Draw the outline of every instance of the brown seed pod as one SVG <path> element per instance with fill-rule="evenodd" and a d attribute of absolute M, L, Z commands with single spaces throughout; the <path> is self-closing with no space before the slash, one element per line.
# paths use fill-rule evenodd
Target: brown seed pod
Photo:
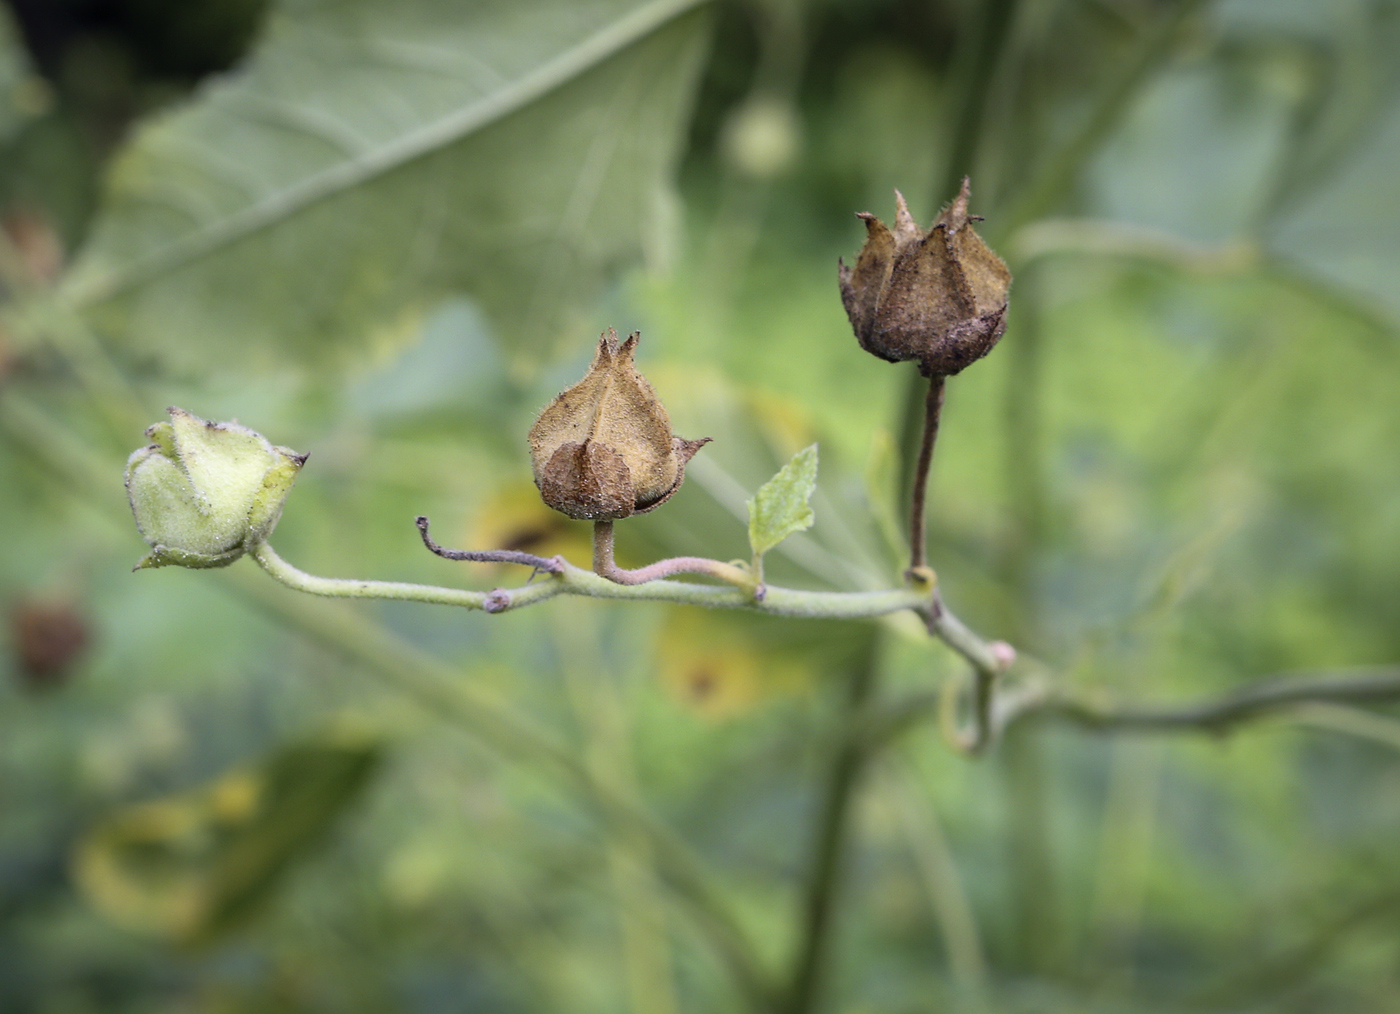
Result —
<path fill-rule="evenodd" d="M 989 352 L 1004 332 L 1011 275 L 1004 262 L 988 248 L 969 223 L 980 220 L 967 214 L 970 185 L 965 178 L 958 196 L 924 234 L 913 221 L 902 195 L 896 190 L 897 210 L 893 232 L 869 212 L 858 215 L 867 225 L 867 240 L 853 269 L 838 261 L 841 298 L 862 348 L 890 362 L 917 360 L 924 376 L 953 375 Z"/>
<path fill-rule="evenodd" d="M 75 664 L 88 646 L 92 636 L 91 625 L 76 605 L 68 602 L 48 602 L 37 600 L 22 600 L 10 611 L 9 622 L 17 673 L 27 690 L 38 691 L 56 689 L 66 682 Z"/>
<path fill-rule="evenodd" d="M 688 441 L 673 435 L 666 410 L 632 361 L 640 333 L 633 333 L 621 344 L 612 328 L 601 336 L 593 362 L 583 379 L 556 397 L 539 415 L 529 434 L 534 478 L 545 504 L 575 519 L 612 520 L 650 511 L 669 499 L 683 482 L 685 464 L 710 438 Z"/>

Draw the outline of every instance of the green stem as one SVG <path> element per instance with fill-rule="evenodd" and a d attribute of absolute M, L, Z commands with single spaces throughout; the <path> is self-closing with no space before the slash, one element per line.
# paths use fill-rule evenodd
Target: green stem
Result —
<path fill-rule="evenodd" d="M 1205 4 L 1206 0 L 1182 0 L 1170 7 L 1117 77 L 1100 92 L 1098 102 L 1073 136 L 1056 151 L 1040 158 L 1037 170 L 1017 201 L 999 219 L 993 231 L 993 242 L 998 241 L 1023 224 L 1045 215 L 1070 187 L 1079 168 L 1095 151 L 1112 130 L 1145 84 L 1170 55 L 1185 21 Z M 957 184 L 949 184 L 947 191 L 952 192 Z"/>
<path fill-rule="evenodd" d="M 1400 698 L 1400 668 L 1383 668 L 1345 678 L 1266 680 L 1217 699 L 1179 707 L 1145 708 L 1107 708 L 1067 697 L 1046 694 L 1039 700 L 1028 700 L 1026 706 L 1005 718 L 1008 722 L 1038 714 L 1068 722 L 1093 731 L 1135 733 L 1193 731 L 1224 733 L 1238 724 L 1302 705 L 1325 702 L 1359 704 L 1392 702 Z"/>
<path fill-rule="evenodd" d="M 900 589 L 872 592 L 818 592 L 769 586 L 760 601 L 747 588 L 724 587 L 658 580 L 639 585 L 623 585 L 565 562 L 562 570 L 522 587 L 479 592 L 407 583 L 318 577 L 302 571 L 280 557 L 268 543 L 260 543 L 249 553 L 270 576 L 292 589 L 323 597 L 403 600 L 450 605 L 496 613 L 523 608 L 562 595 L 621 600 L 657 601 L 720 608 L 744 609 L 770 615 L 822 619 L 869 619 L 905 610 L 925 611 L 929 608 L 931 591 L 922 588 Z"/>
<path fill-rule="evenodd" d="M 815 1009 L 830 962 L 828 957 L 846 853 L 849 845 L 851 808 L 870 753 L 871 741 L 863 735 L 868 711 L 876 693 L 877 675 L 875 636 L 850 678 L 837 750 L 828 770 L 816 832 L 813 860 L 803 902 L 801 937 L 782 1014 L 808 1014 Z"/>
<path fill-rule="evenodd" d="M 1015 948 L 1026 968 L 1033 973 L 1050 974 L 1062 953 L 1062 925 L 1058 914 L 1057 879 L 1051 844 L 1045 746 L 1035 728 L 1023 727 L 1007 732 L 998 751 L 1007 816 L 1005 860 L 1012 884 L 1012 914 L 1015 924 Z"/>
<path fill-rule="evenodd" d="M 1000 556 L 1001 574 L 1005 585 L 1011 592 L 1002 621 L 1019 646 L 1033 645 L 1040 635 L 1035 580 L 1036 556 L 1045 534 L 1046 508 L 1044 446 L 1044 363 L 1040 292 L 1040 268 L 1027 268 L 1020 283 L 1021 308 L 1007 350 L 1007 373 L 1004 404 L 1005 450 L 1003 461 L 1010 519 Z"/>
<path fill-rule="evenodd" d="M 597 611 L 580 608 L 552 611 L 547 627 L 552 635 L 565 688 L 584 736 L 582 761 L 597 779 L 610 782 L 636 804 L 641 800 L 632 748 L 632 716 L 625 703 L 621 685 L 626 676 L 605 663 Z M 658 895 L 655 862 L 650 842 L 640 837 L 630 841 L 620 829 L 608 827 L 604 836 L 604 851 L 617 906 L 621 967 L 632 1014 L 680 1014 L 670 944 L 669 919 Z"/>
<path fill-rule="evenodd" d="M 904 834 L 910 854 L 920 875 L 943 940 L 951 977 L 958 993 L 958 1002 L 954 1009 L 985 1014 L 988 975 L 986 959 L 974 910 L 959 872 L 956 859 L 944 833 L 930 794 L 921 781 L 915 767 L 908 759 L 891 757 L 881 767 L 878 794 Z"/>
<path fill-rule="evenodd" d="M 986 110 L 1016 16 L 1017 0 L 985 0 L 974 9 L 979 18 L 967 33 L 968 46 L 961 52 L 963 57 L 953 68 L 955 79 L 961 83 L 952 131 L 952 143 L 935 202 L 940 204 L 957 191 L 964 177 L 973 175 L 986 121 Z"/>
<path fill-rule="evenodd" d="M 306 593 L 324 597 L 377 599 L 421 602 L 457 606 L 470 609 L 487 609 L 488 593 L 411 583 L 370 580 L 326 578 L 309 574 L 288 563 L 266 543 L 260 543 L 252 549 L 250 555 L 272 577 L 287 586 Z"/>
<path fill-rule="evenodd" d="M 1222 697 L 1173 707 L 1116 706 L 1058 692 L 1043 678 L 1030 679 L 997 695 L 991 708 L 989 736 L 994 740 L 1013 725 L 1025 720 L 1055 721 L 1106 734 L 1181 733 L 1226 734 L 1239 725 L 1278 714 L 1294 715 L 1306 723 L 1312 720 L 1307 708 L 1325 704 L 1352 706 L 1400 701 L 1400 668 L 1382 667 L 1345 675 L 1319 678 L 1266 678 Z M 918 693 L 891 704 L 868 721 L 865 735 L 882 745 L 945 709 L 943 693 Z"/>

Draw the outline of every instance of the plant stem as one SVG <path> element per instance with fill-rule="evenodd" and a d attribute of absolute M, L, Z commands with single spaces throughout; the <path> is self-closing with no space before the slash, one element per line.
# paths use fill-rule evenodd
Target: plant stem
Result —
<path fill-rule="evenodd" d="M 1339 679 L 1275 679 L 1253 684 L 1218 699 L 1174 708 L 1107 708 L 1066 697 L 1047 694 L 1038 702 L 1033 699 L 1001 720 L 1005 724 L 1038 714 L 1066 721 L 1086 729 L 1107 732 L 1157 732 L 1196 731 L 1224 733 L 1235 725 L 1300 705 L 1322 702 L 1353 703 L 1381 703 L 1400 700 L 1400 669 L 1387 668 Z"/>
<path fill-rule="evenodd" d="M 986 107 L 1003 64 L 1003 58 L 1016 16 L 1017 0 L 984 0 L 972 10 L 976 21 L 966 31 L 967 45 L 957 54 L 960 58 L 954 67 L 953 80 L 960 82 L 948 158 L 943 168 L 943 179 L 935 198 L 937 205 L 956 193 L 963 177 L 973 175 L 986 121 Z"/>
<path fill-rule="evenodd" d="M 977 158 L 982 148 L 986 122 L 985 109 L 994 84 L 1003 72 L 1012 25 L 1016 19 L 1018 0 L 984 0 L 968 9 L 974 22 L 959 34 L 959 47 L 952 70 L 952 78 L 957 84 L 948 121 L 952 131 L 947 160 L 933 197 L 934 208 L 940 207 L 955 196 L 964 177 L 975 175 Z M 901 499 L 913 488 L 911 460 L 907 453 L 913 445 L 918 416 L 918 381 L 912 373 L 902 394 L 898 436 L 900 448 L 905 450 L 898 494 Z M 940 124 L 940 132 L 948 128 Z"/>
<path fill-rule="evenodd" d="M 563 683 L 583 735 L 582 763 L 595 778 L 610 783 L 637 805 L 642 798 L 632 751 L 632 714 L 626 704 L 622 685 L 629 675 L 606 663 L 597 607 L 556 610 L 551 612 L 547 626 L 553 640 Z M 660 902 L 652 843 L 616 827 L 605 827 L 603 850 L 616 900 L 622 977 L 626 983 L 630 1014 L 679 1014 L 669 928 L 670 918 Z M 647 667 L 644 657 L 632 664 Z"/>
<path fill-rule="evenodd" d="M 823 984 L 841 882 L 842 869 L 850 836 L 851 806 L 870 752 L 870 740 L 861 734 L 866 714 L 876 692 L 876 650 L 872 631 L 871 644 L 850 676 L 837 747 L 826 777 L 821 810 L 817 824 L 811 869 L 802 906 L 801 937 L 782 1014 L 807 1014 L 814 1010 Z"/>
<path fill-rule="evenodd" d="M 265 542 L 254 547 L 249 554 L 270 576 L 287 586 L 312 595 L 340 598 L 360 598 L 411 601 L 458 606 L 470 609 L 487 609 L 488 593 L 412 583 L 318 577 L 300 570 L 286 561 Z"/>
<path fill-rule="evenodd" d="M 705 585 L 671 581 L 653 580 L 641 585 L 623 585 L 564 562 L 564 570 L 518 588 L 478 592 L 408 583 L 318 577 L 302 571 L 283 559 L 268 543 L 261 543 L 249 553 L 270 576 L 293 589 L 315 595 L 336 598 L 405 600 L 450 605 L 496 613 L 530 606 L 564 594 L 600 599 L 658 601 L 722 608 L 746 609 L 771 615 L 821 619 L 869 619 L 905 610 L 927 611 L 931 593 L 928 589 L 913 588 L 871 592 L 824 592 L 768 587 L 761 600 L 746 588 Z"/>
<path fill-rule="evenodd" d="M 1036 576 L 1046 530 L 1046 468 L 1044 462 L 1044 374 L 1041 266 L 1027 267 L 1018 279 L 1020 307 L 1006 352 L 1004 468 L 1008 507 L 999 563 L 1004 587 L 1008 590 L 999 624 L 1020 646 L 1040 643 L 1043 628 Z M 1024 966 L 1039 973 L 1050 973 L 1063 949 L 1054 928 L 1061 922 L 1046 795 L 1045 743 L 1033 730 L 1007 736 L 999 758 L 1008 824 L 1007 857 L 1017 929 L 1016 944 Z M 978 728 L 984 730 L 979 748 L 998 738 L 992 724 L 994 681 L 987 681 L 985 697 L 981 678 L 973 689 Z"/>
<path fill-rule="evenodd" d="M 538 573 L 559 573 L 565 567 L 562 557 L 543 558 L 533 554 L 509 550 L 470 551 L 449 549 L 440 546 L 429 535 L 430 522 L 426 516 L 418 516 L 415 521 L 425 546 L 436 555 L 454 561 L 516 564 L 531 567 Z"/>
<path fill-rule="evenodd" d="M 1000 785 L 1005 815 L 1002 860 L 1008 873 L 1011 913 L 1015 928 L 1011 939 L 1015 961 L 1032 974 L 1050 975 L 1059 962 L 1062 940 L 1061 918 L 1050 821 L 1048 761 L 1038 728 L 1024 726 L 1005 732 L 995 759 L 1000 771 Z"/>
<path fill-rule="evenodd" d="M 943 941 L 951 978 L 959 994 L 955 1011 L 986 1013 L 987 963 L 974 910 L 932 800 L 915 767 L 907 758 L 888 757 L 880 766 L 877 793 L 906 838 L 908 849 L 924 886 Z"/>
<path fill-rule="evenodd" d="M 929 631 L 962 656 L 972 666 L 972 723 L 969 729 L 960 729 L 957 717 L 959 684 L 950 679 L 939 693 L 939 710 L 945 737 L 952 746 L 969 755 L 978 754 L 994 743 L 999 731 L 994 721 L 994 709 L 998 677 L 1014 663 L 1016 655 L 1013 649 L 1003 642 L 985 642 L 948 610 L 935 589 L 932 604 L 925 616 Z"/>
<path fill-rule="evenodd" d="M 987 734 L 994 742 L 1009 726 L 1024 720 L 1058 721 L 1106 734 L 1127 733 L 1206 733 L 1220 735 L 1250 721 L 1320 704 L 1355 705 L 1400 702 L 1400 668 L 1382 667 L 1343 677 L 1264 679 L 1219 698 L 1173 707 L 1117 707 L 1060 693 L 1038 679 L 1000 693 L 993 701 Z M 943 693 L 919 693 L 891 705 L 869 721 L 866 736 L 881 744 L 946 709 Z M 1309 712 L 1303 711 L 1299 719 L 1310 722 Z"/>
<path fill-rule="evenodd" d="M 1163 13 L 1130 61 L 1123 66 L 1117 78 L 1101 91 L 1097 103 L 1072 137 L 1055 151 L 1042 154 L 1032 178 L 1021 190 L 1018 200 L 1000 216 L 991 236 L 994 243 L 1024 224 L 1045 215 L 1071 186 L 1076 173 L 1108 135 L 1154 72 L 1169 58 L 1186 20 L 1204 5 L 1208 0 L 1181 0 Z"/>
<path fill-rule="evenodd" d="M 993 247 L 1031 220 L 1045 215 L 1072 185 L 1075 175 L 1114 127 L 1154 72 L 1169 58 L 1184 21 L 1203 6 L 1207 0 L 1182 0 L 1163 16 L 1111 86 L 1104 88 L 1077 132 L 1061 147 L 1036 159 L 1037 168 L 1016 202 L 988 223 L 988 239 Z M 956 132 L 935 202 L 940 203 L 955 193 L 964 175 L 971 175 L 983 135 L 982 105 L 1006 52 L 1007 30 L 1014 14 L 1014 5 L 1004 0 L 981 4 L 982 21 L 976 28 L 975 49 L 969 50 L 967 82 L 955 114 Z M 903 395 L 899 429 L 901 447 L 912 447 L 918 412 L 917 384 L 912 378 Z M 911 488 L 908 467 L 901 477 L 900 495 Z"/>
<path fill-rule="evenodd" d="M 753 575 L 739 567 L 716 560 L 698 557 L 677 557 L 661 560 L 642 568 L 630 570 L 618 567 L 614 558 L 614 523 L 610 519 L 594 522 L 593 569 L 595 573 L 615 583 L 623 585 L 639 585 L 680 574 L 692 573 L 710 576 L 741 588 L 754 589 L 756 585 Z"/>
<path fill-rule="evenodd" d="M 927 567 L 926 540 L 926 506 L 928 481 L 944 398 L 945 378 L 942 374 L 935 374 L 929 380 L 929 386 L 925 402 L 924 422 L 921 443 L 916 463 L 911 494 L 911 509 L 910 540 L 911 554 L 910 573 L 915 572 Z"/>

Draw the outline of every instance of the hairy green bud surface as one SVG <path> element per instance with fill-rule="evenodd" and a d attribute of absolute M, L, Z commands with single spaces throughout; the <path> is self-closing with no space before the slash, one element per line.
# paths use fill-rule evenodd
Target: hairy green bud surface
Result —
<path fill-rule="evenodd" d="M 154 424 L 145 432 L 153 443 L 134 452 L 128 460 L 125 483 L 138 529 L 153 551 L 138 562 L 136 569 L 174 565 L 198 568 L 227 566 L 268 537 L 280 517 L 285 500 L 307 456 L 273 445 L 259 433 L 238 424 L 209 422 L 181 409 L 170 407 L 170 421 Z"/>

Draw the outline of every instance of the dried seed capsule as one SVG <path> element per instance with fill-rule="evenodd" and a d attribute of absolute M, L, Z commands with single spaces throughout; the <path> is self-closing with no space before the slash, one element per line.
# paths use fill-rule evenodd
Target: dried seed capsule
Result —
<path fill-rule="evenodd" d="M 611 327 L 600 339 L 593 362 L 582 380 L 555 398 L 541 413 L 529 433 L 534 478 L 547 505 L 573 518 L 596 520 L 618 519 L 653 510 L 672 495 L 683 481 L 685 464 L 710 438 L 688 441 L 674 436 L 664 407 L 632 361 L 639 336 L 636 332 L 620 343 Z"/>
<path fill-rule="evenodd" d="M 896 190 L 897 212 L 893 232 L 872 214 L 860 213 L 867 226 L 867 240 L 853 269 L 838 261 L 842 300 L 862 348 L 889 362 L 917 360 L 924 376 L 954 375 L 991 350 L 1003 333 L 1011 275 L 1004 262 L 988 248 L 969 223 L 980 220 L 968 215 L 969 182 L 965 178 L 959 195 L 924 234 L 913 221 L 902 195 Z"/>

